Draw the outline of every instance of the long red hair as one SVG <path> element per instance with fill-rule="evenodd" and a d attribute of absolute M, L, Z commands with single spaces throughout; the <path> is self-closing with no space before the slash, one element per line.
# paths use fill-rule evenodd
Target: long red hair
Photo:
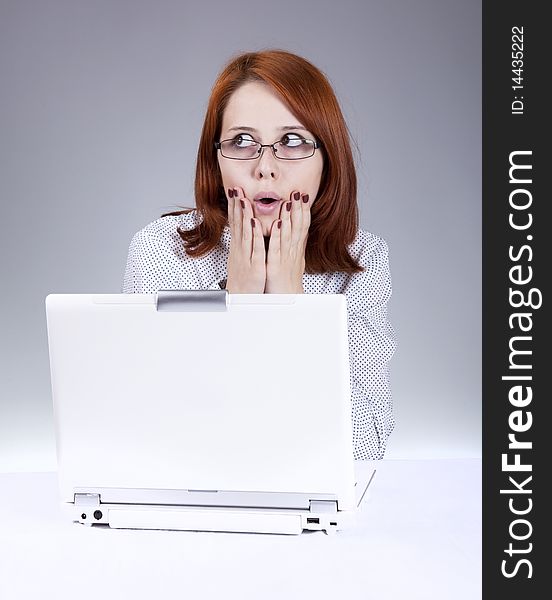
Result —
<path fill-rule="evenodd" d="M 178 230 L 188 256 L 199 257 L 210 252 L 217 244 L 227 223 L 227 201 L 218 164 L 214 142 L 219 140 L 224 112 L 230 97 L 237 88 L 249 81 L 261 81 L 271 87 L 294 114 L 322 145 L 324 165 L 317 198 L 311 209 L 311 221 L 305 253 L 305 273 L 343 272 L 354 273 L 364 270 L 349 253 L 347 247 L 355 239 L 358 227 L 357 181 L 347 126 L 332 87 L 323 73 L 306 59 L 284 50 L 267 50 L 241 54 L 230 61 L 220 74 L 213 87 L 207 109 L 198 150 L 195 180 L 196 209 L 204 219 L 194 230 Z M 186 209 L 161 216 L 184 214 L 194 209 Z"/>

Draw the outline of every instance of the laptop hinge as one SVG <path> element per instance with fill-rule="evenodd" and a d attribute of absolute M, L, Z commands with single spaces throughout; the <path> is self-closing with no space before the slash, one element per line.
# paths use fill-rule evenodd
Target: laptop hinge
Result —
<path fill-rule="evenodd" d="M 107 512 L 104 514 L 101 504 L 101 499 L 100 494 L 94 493 L 75 493 L 74 498 L 73 521 L 78 522 L 89 527 L 94 523 L 108 523 L 107 516 Z"/>
<path fill-rule="evenodd" d="M 156 295 L 156 305 L 157 311 L 172 312 L 222 312 L 227 310 L 227 298 L 228 294 L 227 290 L 159 290 Z"/>
<path fill-rule="evenodd" d="M 101 499 L 99 494 L 87 493 L 74 493 L 74 503 L 76 507 L 87 508 L 95 508 L 100 506 Z"/>
<path fill-rule="evenodd" d="M 329 500 L 311 500 L 309 509 L 311 512 L 324 513 L 337 513 L 338 509 L 337 505 L 337 501 Z"/>

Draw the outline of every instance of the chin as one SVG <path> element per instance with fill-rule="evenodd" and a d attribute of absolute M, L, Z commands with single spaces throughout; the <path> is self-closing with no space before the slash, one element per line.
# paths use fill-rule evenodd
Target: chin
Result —
<path fill-rule="evenodd" d="M 256 217 L 260 222 L 263 235 L 266 236 L 270 236 L 273 220 L 274 219 L 268 219 L 265 217 Z"/>

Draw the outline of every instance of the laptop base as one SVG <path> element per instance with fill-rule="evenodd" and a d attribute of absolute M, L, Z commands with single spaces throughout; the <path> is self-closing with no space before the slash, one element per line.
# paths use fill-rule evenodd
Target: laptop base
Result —
<path fill-rule="evenodd" d="M 297 535 L 306 530 L 321 530 L 330 535 L 351 525 L 355 515 L 353 511 L 341 512 L 315 512 L 307 510 L 257 508 L 171 506 L 107 504 L 87 508 L 82 506 L 68 505 L 74 521 L 85 525 L 106 524 L 115 529 L 143 529 L 220 532 L 263 533 Z"/>

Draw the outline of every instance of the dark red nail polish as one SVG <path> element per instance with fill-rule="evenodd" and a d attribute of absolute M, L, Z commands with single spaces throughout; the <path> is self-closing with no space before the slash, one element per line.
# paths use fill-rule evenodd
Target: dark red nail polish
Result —
<path fill-rule="evenodd" d="M 243 209 L 245 209 L 245 203 L 243 199 L 240 200 L 242 208 Z"/>
<path fill-rule="evenodd" d="M 300 193 L 299 192 L 295 192 L 294 197 L 295 200 L 299 200 L 300 196 Z"/>
<path fill-rule="evenodd" d="M 255 226 L 255 221 L 252 217 L 251 219 L 251 224 L 254 229 Z"/>
<path fill-rule="evenodd" d="M 278 229 L 281 229 L 282 222 L 280 219 L 277 224 Z"/>
<path fill-rule="evenodd" d="M 303 202 L 306 203 L 309 201 L 309 195 L 307 194 L 306 193 L 303 197 Z"/>
<path fill-rule="evenodd" d="M 292 203 L 290 202 L 288 202 L 286 206 L 286 208 L 288 212 L 291 211 Z"/>
<path fill-rule="evenodd" d="M 228 188 L 228 195 L 231 199 L 233 196 L 233 190 L 230 188 Z"/>

